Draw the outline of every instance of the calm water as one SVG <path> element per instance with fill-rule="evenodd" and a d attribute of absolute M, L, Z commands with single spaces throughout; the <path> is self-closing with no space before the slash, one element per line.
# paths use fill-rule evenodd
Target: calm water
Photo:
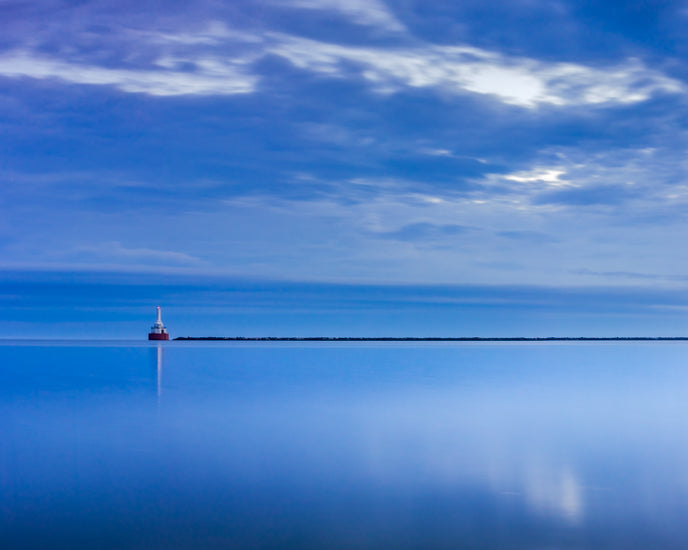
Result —
<path fill-rule="evenodd" d="M 23 344 L 6 342 L 0 346 L 0 548 L 296 548 L 655 549 L 688 549 L 688 343 L 462 344 L 304 344 L 169 343 L 158 347 L 146 344 Z"/>

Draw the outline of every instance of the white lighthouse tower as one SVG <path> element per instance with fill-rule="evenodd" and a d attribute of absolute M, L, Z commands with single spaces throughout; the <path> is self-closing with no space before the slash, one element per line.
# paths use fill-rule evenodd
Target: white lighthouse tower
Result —
<path fill-rule="evenodd" d="M 166 328 L 163 324 L 161 318 L 161 310 L 160 306 L 156 306 L 157 314 L 157 318 L 156 322 L 152 325 L 150 333 L 148 335 L 148 340 L 169 340 L 169 335 Z"/>

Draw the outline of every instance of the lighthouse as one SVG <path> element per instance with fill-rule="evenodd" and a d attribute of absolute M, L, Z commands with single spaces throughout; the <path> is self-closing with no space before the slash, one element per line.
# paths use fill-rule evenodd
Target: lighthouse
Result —
<path fill-rule="evenodd" d="M 157 318 L 156 322 L 152 325 L 150 333 L 148 335 L 148 340 L 169 340 L 169 335 L 166 328 L 163 324 L 161 318 L 161 310 L 160 306 L 156 306 L 157 314 Z"/>

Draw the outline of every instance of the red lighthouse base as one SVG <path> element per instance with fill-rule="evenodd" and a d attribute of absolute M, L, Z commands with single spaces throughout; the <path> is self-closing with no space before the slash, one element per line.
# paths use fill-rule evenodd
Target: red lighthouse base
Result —
<path fill-rule="evenodd" d="M 148 339 L 151 340 L 161 340 L 168 341 L 169 339 L 169 334 L 167 333 L 149 333 L 148 335 Z"/>

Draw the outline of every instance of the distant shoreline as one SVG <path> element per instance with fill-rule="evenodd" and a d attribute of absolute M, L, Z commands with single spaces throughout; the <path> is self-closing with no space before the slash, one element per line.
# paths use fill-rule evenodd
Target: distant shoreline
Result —
<path fill-rule="evenodd" d="M 190 337 L 175 337 L 174 341 L 272 341 L 281 342 L 287 341 L 306 342 L 539 342 L 562 341 L 688 341 L 688 337 L 216 337 L 212 336 L 204 337 Z"/>

